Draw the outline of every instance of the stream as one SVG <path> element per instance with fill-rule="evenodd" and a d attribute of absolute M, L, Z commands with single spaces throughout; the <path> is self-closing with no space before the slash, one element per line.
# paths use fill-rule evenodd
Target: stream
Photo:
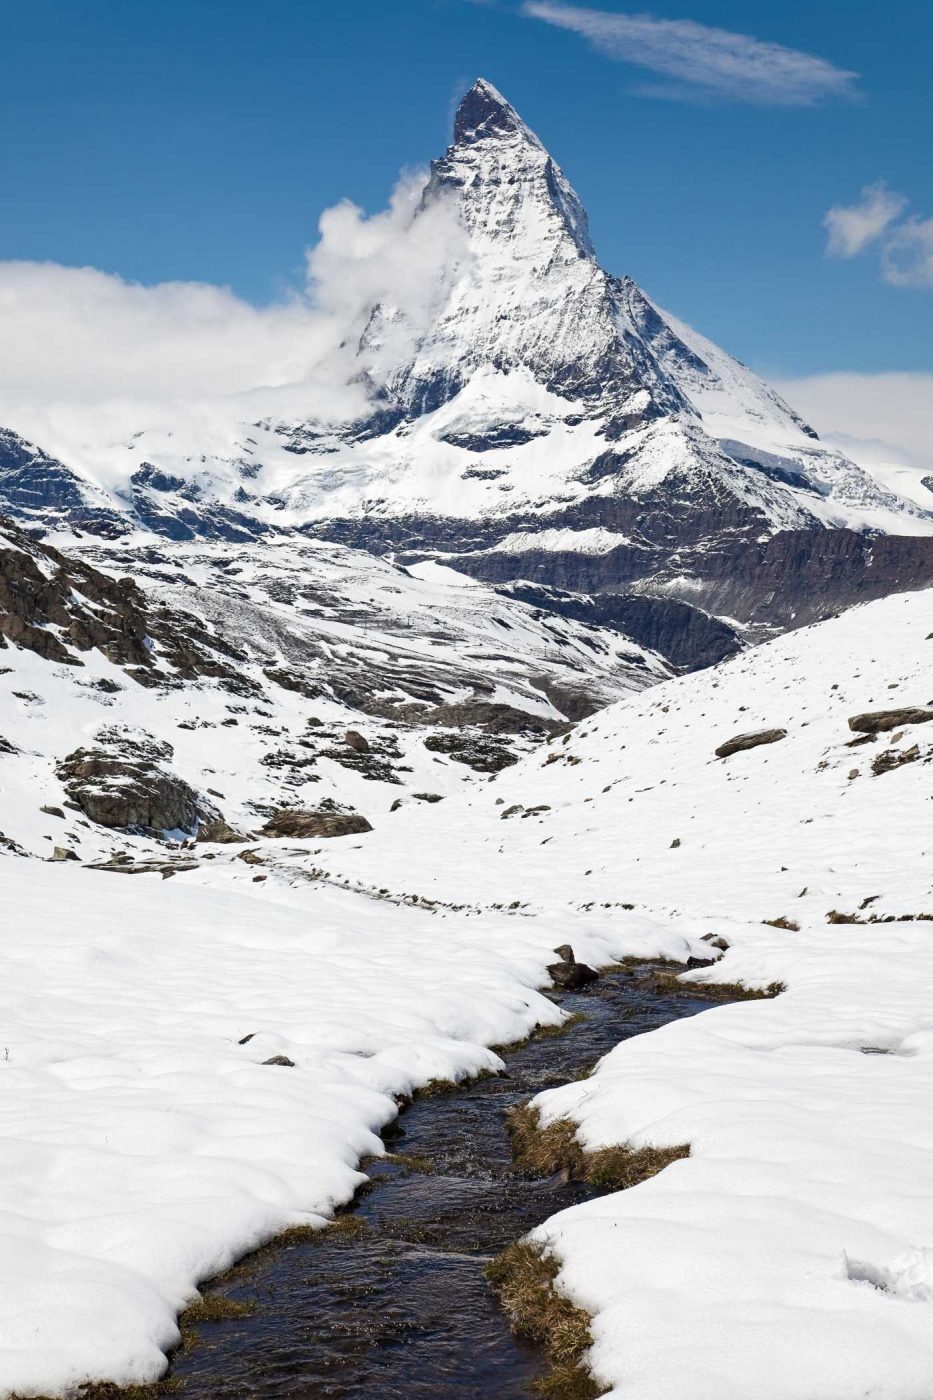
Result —
<path fill-rule="evenodd" d="M 360 1400 L 528 1400 L 534 1380 L 548 1372 L 542 1355 L 513 1336 L 482 1272 L 490 1257 L 556 1212 L 600 1192 L 582 1182 L 531 1179 L 514 1173 L 505 1125 L 506 1112 L 539 1091 L 577 1078 L 620 1041 L 710 1006 L 692 995 L 647 992 L 642 968 L 612 970 L 586 991 L 559 995 L 561 1007 L 585 1017 L 562 1034 L 538 1037 L 505 1054 L 506 1075 L 468 1082 L 452 1093 L 418 1097 L 383 1134 L 389 1151 L 421 1160 L 416 1170 L 399 1162 L 374 1160 L 365 1167 L 371 1178 L 337 1228 L 275 1244 L 250 1256 L 204 1294 L 206 1300 L 247 1304 L 249 1314 L 197 1325 L 198 1343 L 175 1356 L 169 1373 L 184 1400 L 320 1400 L 329 1396 Z"/>

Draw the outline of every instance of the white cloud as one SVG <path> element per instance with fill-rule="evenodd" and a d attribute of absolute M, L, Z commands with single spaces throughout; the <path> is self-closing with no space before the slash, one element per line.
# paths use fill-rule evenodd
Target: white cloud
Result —
<path fill-rule="evenodd" d="M 913 498 L 927 509 L 933 509 L 933 493 L 921 485 L 921 477 L 933 475 L 933 372 L 894 372 L 873 374 L 840 372 L 780 381 L 774 386 L 817 430 L 824 441 L 838 447 L 894 489 Z"/>
<path fill-rule="evenodd" d="M 883 278 L 893 286 L 933 288 L 933 218 L 923 219 L 911 217 L 895 229 L 883 246 L 881 264 Z"/>
<path fill-rule="evenodd" d="M 426 176 L 414 174 L 402 178 L 386 211 L 370 216 L 346 202 L 323 213 L 318 244 L 308 252 L 308 285 L 279 304 L 258 308 L 221 286 L 180 282 L 145 286 L 90 267 L 74 268 L 51 263 L 0 262 L 0 425 L 13 427 L 54 452 L 80 440 L 90 461 L 95 446 L 115 441 L 140 428 L 195 422 L 209 438 L 213 426 L 272 413 L 337 420 L 362 414 L 368 402 L 360 371 L 378 384 L 414 347 L 447 287 L 447 271 L 466 255 L 467 239 L 452 202 L 440 199 L 418 212 Z M 383 307 L 380 325 L 390 329 L 360 357 L 360 339 L 376 305 Z"/>
<path fill-rule="evenodd" d="M 567 5 L 555 0 L 523 0 L 523 14 L 578 33 L 611 58 L 662 74 L 670 82 L 644 89 L 646 95 L 672 97 L 707 95 L 753 104 L 777 106 L 810 106 L 826 98 L 853 96 L 857 74 L 839 68 L 824 59 L 774 43 L 687 20 L 667 20 L 644 14 L 623 14 Z"/>
<path fill-rule="evenodd" d="M 822 220 L 828 232 L 827 252 L 832 255 L 848 258 L 855 256 L 880 237 L 905 209 L 908 202 L 904 196 L 889 189 L 882 180 L 863 188 L 860 199 L 850 206 L 832 206 Z"/>
<path fill-rule="evenodd" d="M 854 257 L 873 245 L 878 246 L 881 275 L 884 281 L 898 287 L 933 288 L 933 218 L 901 217 L 910 202 L 906 197 L 889 189 L 882 180 L 863 188 L 860 199 L 851 205 L 831 207 L 822 221 L 828 232 L 827 253 L 846 258 Z"/>

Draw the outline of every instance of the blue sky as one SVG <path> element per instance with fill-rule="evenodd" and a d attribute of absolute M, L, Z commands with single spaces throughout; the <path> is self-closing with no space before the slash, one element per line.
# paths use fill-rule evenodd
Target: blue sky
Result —
<path fill-rule="evenodd" d="M 163 0 L 159 5 L 132 0 L 8 0 L 0 5 L 4 67 L 0 177 L 5 195 L 0 257 L 87 264 L 145 283 L 187 278 L 225 284 L 261 304 L 300 282 L 320 211 L 347 195 L 368 210 L 382 208 L 400 167 L 422 164 L 445 148 L 455 97 L 480 73 L 498 85 L 549 146 L 588 206 L 596 249 L 610 271 L 631 273 L 659 301 L 758 369 L 781 376 L 933 369 L 933 286 L 892 284 L 882 275 L 885 240 L 913 216 L 923 235 L 933 212 L 933 98 L 928 80 L 933 52 L 933 6 L 919 0 L 731 3 L 682 0 L 653 14 L 743 34 L 825 60 L 839 76 L 798 95 L 801 105 L 777 104 L 766 77 L 737 78 L 728 90 L 647 67 L 637 39 L 602 47 L 580 32 L 579 15 L 522 13 L 520 0 L 263 0 Z M 853 206 L 864 187 L 880 181 L 907 200 L 884 233 L 852 256 L 829 256 L 823 220 L 831 206 Z M 621 5 L 594 0 L 598 25 L 624 12 Z"/>

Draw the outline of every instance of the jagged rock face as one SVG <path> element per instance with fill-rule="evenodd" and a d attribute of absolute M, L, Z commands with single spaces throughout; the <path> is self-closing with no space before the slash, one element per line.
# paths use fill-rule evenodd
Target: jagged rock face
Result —
<path fill-rule="evenodd" d="M 172 745 L 148 735 L 132 735 L 116 729 L 104 729 L 98 733 L 94 747 L 76 749 L 59 763 L 56 771 L 70 800 L 75 803 L 91 821 L 109 828 L 146 832 L 181 831 L 193 832 L 201 818 L 219 821 L 220 813 L 168 767 L 173 755 Z"/>
<path fill-rule="evenodd" d="M 214 677 L 237 689 L 245 682 L 233 663 L 244 660 L 244 654 L 219 636 L 209 634 L 199 619 L 175 609 L 151 605 L 132 577 L 115 578 L 36 540 L 0 516 L 0 648 L 11 643 L 49 660 L 81 667 L 83 653 L 96 649 L 143 686 L 177 684 L 195 677 Z"/>

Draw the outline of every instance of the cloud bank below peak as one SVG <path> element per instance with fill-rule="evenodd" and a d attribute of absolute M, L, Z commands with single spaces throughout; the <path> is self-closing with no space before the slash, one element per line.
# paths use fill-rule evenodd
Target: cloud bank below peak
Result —
<path fill-rule="evenodd" d="M 683 100 L 711 98 L 753 105 L 781 107 L 810 107 L 830 98 L 853 98 L 858 74 L 838 67 L 825 59 L 769 41 L 687 20 L 669 20 L 646 14 L 627 14 L 565 4 L 560 0 L 522 0 L 521 14 L 579 34 L 608 58 L 660 74 L 663 82 L 640 88 L 642 95 Z"/>
<path fill-rule="evenodd" d="M 51 450 L 85 448 L 89 461 L 97 449 L 141 429 L 195 421 L 202 432 L 271 414 L 339 422 L 361 417 L 392 367 L 404 358 L 435 314 L 449 274 L 467 254 L 467 237 L 452 202 L 439 199 L 419 213 L 426 173 L 414 172 L 402 176 L 386 210 L 369 215 L 347 201 L 323 212 L 318 241 L 307 253 L 307 282 L 279 303 L 257 307 L 223 286 L 192 282 L 137 284 L 96 268 L 23 261 L 0 261 L 0 308 L 5 332 L 0 341 L 0 426 L 10 427 Z M 394 314 L 382 317 L 392 334 L 360 357 L 360 339 L 374 306 Z"/>

